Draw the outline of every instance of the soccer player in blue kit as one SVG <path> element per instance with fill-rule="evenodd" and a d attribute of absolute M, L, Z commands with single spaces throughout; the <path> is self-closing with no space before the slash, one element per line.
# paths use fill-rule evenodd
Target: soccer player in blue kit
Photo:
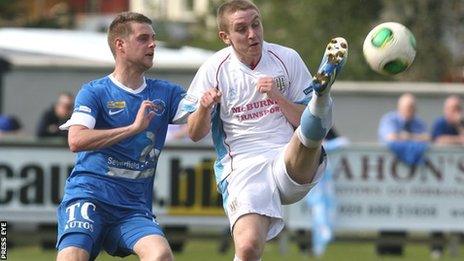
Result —
<path fill-rule="evenodd" d="M 108 42 L 115 59 L 115 69 L 111 74 L 83 85 L 76 98 L 72 117 L 60 128 L 69 130 L 69 144 L 70 150 L 77 153 L 76 164 L 66 183 L 64 196 L 57 213 L 58 219 L 57 260 L 94 260 L 102 248 L 113 256 L 126 256 L 134 253 L 142 260 L 173 260 L 172 252 L 160 226 L 156 221 L 152 211 L 153 183 L 158 156 L 164 145 L 168 124 L 185 122 L 185 116 L 178 110 L 185 92 L 182 87 L 166 81 L 145 78 L 143 73 L 153 66 L 153 60 L 155 45 L 155 35 L 151 20 L 141 14 L 128 12 L 119 15 L 113 20 L 108 31 Z"/>

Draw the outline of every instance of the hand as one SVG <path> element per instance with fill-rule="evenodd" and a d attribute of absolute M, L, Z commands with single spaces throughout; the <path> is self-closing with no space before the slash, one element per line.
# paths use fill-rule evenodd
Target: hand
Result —
<path fill-rule="evenodd" d="M 148 100 L 144 100 L 141 104 L 136 116 L 136 118 L 131 126 L 134 132 L 138 133 L 146 129 L 155 115 L 155 112 L 156 106 L 153 102 Z"/>
<path fill-rule="evenodd" d="M 264 93 L 268 95 L 268 97 L 274 100 L 280 95 L 281 97 L 281 94 L 276 85 L 274 78 L 269 76 L 265 76 L 258 79 L 257 86 L 257 88 L 260 93 Z"/>
<path fill-rule="evenodd" d="M 222 94 L 217 88 L 211 88 L 204 93 L 200 100 L 200 104 L 203 108 L 210 109 L 216 104 L 220 102 Z"/>
<path fill-rule="evenodd" d="M 412 140 L 413 138 L 413 137 L 412 133 L 404 131 L 401 131 L 398 135 L 398 139 L 401 140 Z"/>

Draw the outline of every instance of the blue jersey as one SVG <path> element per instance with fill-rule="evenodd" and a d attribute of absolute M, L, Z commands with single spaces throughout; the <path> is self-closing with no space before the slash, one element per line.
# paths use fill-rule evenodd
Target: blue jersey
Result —
<path fill-rule="evenodd" d="M 177 110 L 185 92 L 183 88 L 166 81 L 149 79 L 145 79 L 145 83 L 138 89 L 132 90 L 119 83 L 111 76 L 107 76 L 84 85 L 77 95 L 73 115 L 64 128 L 77 124 L 96 129 L 110 129 L 127 126 L 133 123 L 141 104 L 145 100 L 151 100 L 156 106 L 155 115 L 147 129 L 106 148 L 87 151 L 78 152 L 75 166 L 67 182 L 63 201 L 84 198 L 92 198 L 116 206 L 134 209 L 147 208 L 151 211 L 152 204 L 154 175 L 158 157 L 164 145 L 168 124 L 173 123 L 178 123 L 183 121 Z"/>
<path fill-rule="evenodd" d="M 387 137 L 391 133 L 398 134 L 402 132 L 402 131 L 414 134 L 424 134 L 427 132 L 427 128 L 426 124 L 423 120 L 416 116 L 415 116 L 407 122 L 397 111 L 389 112 L 382 116 L 379 125 L 378 133 L 379 141 L 384 143 L 388 142 Z"/>
<path fill-rule="evenodd" d="M 459 136 L 459 132 L 458 127 L 457 127 L 447 122 L 445 118 L 442 116 L 435 120 L 434 124 L 432 128 L 432 140 L 434 141 L 440 136 L 448 135 L 455 136 Z"/>

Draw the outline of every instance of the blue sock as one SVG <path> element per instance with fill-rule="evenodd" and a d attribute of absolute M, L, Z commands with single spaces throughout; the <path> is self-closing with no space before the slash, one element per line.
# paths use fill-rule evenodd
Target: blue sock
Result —
<path fill-rule="evenodd" d="M 319 146 L 332 126 L 332 100 L 329 94 L 320 96 L 317 96 L 314 92 L 308 105 L 305 109 L 301 117 L 300 124 L 297 130 L 298 137 L 304 146 L 311 148 L 314 148 Z"/>

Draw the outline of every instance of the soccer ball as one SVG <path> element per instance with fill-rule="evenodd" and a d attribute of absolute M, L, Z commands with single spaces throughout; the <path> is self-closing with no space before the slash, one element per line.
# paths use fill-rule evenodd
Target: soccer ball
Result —
<path fill-rule="evenodd" d="M 416 52 L 416 41 L 414 36 L 408 28 L 401 24 L 394 22 L 388 22 L 377 25 L 370 31 L 364 41 L 363 48 L 364 57 L 372 70 L 385 75 L 394 75 L 405 71 L 413 62 Z"/>

